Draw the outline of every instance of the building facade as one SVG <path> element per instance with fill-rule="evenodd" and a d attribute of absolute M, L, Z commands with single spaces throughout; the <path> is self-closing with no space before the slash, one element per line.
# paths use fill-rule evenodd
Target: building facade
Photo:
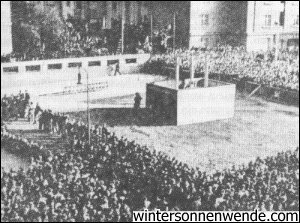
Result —
<path fill-rule="evenodd" d="M 204 2 L 191 1 L 190 30 L 190 47 L 210 47 L 215 46 L 220 43 L 228 43 L 234 45 L 245 45 L 248 51 L 268 50 L 276 47 L 285 48 L 294 45 L 299 45 L 299 1 L 229 1 L 202 1 Z"/>
<path fill-rule="evenodd" d="M 245 34 L 246 14 L 247 2 L 243 1 L 191 1 L 190 12 L 190 47 L 212 47 L 217 45 L 226 42 L 233 44 L 245 43 Z"/>
<path fill-rule="evenodd" d="M 12 52 L 12 34 L 11 15 L 11 8 L 10 1 L 1 1 L 1 55 L 3 55 L 8 54 Z"/>
<path fill-rule="evenodd" d="M 247 41 L 246 45 L 248 50 L 266 50 L 271 49 L 276 47 L 280 48 L 284 48 L 288 47 L 292 45 L 299 45 L 299 2 L 291 1 L 249 1 L 248 4 L 247 32 Z"/>

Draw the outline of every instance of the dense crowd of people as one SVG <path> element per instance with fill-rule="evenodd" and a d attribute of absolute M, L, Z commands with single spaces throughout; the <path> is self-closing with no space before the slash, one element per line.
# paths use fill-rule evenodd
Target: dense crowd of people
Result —
<path fill-rule="evenodd" d="M 18 95 L 14 95 L 8 96 L 4 95 L 4 96 L 1 100 L 1 120 L 5 120 L 6 121 L 10 119 L 14 119 L 23 118 L 27 116 L 28 116 L 30 103 L 30 96 L 27 91 L 24 93 L 20 91 Z"/>
<path fill-rule="evenodd" d="M 299 49 L 290 51 L 281 51 L 278 55 L 278 60 L 274 60 L 275 52 L 273 51 L 254 53 L 249 53 L 242 47 L 237 47 L 223 46 L 210 49 L 202 49 L 180 50 L 152 56 L 151 60 L 145 65 L 144 72 L 162 74 L 165 67 L 174 67 L 176 59 L 179 56 L 182 60 L 182 65 L 183 69 L 189 69 L 191 55 L 194 55 L 195 73 L 204 73 L 206 60 L 207 58 L 210 74 L 237 75 L 241 78 L 245 78 L 251 81 L 275 87 L 280 87 L 290 89 L 299 90 Z"/>
<path fill-rule="evenodd" d="M 91 143 L 88 142 L 88 128 L 86 124 L 70 120 L 66 116 L 65 125 L 62 129 L 69 144 L 62 150 L 48 150 L 22 138 L 11 135 L 5 128 L 1 128 L 1 148 L 9 147 L 16 150 L 35 151 L 28 170 L 8 171 L 1 169 L 1 221 L 100 221 L 132 221 L 132 211 L 148 209 L 173 210 L 188 210 L 251 211 L 255 210 L 268 211 L 297 211 L 299 207 L 299 150 L 283 152 L 275 156 L 263 159 L 257 158 L 254 162 L 211 174 L 207 174 L 180 162 L 164 154 L 140 145 L 123 137 L 117 137 L 114 133 L 110 133 L 106 126 L 94 126 L 91 130 Z"/>
<path fill-rule="evenodd" d="M 59 41 L 58 46 L 47 49 L 37 47 L 37 49 L 31 49 L 27 52 L 16 52 L 6 55 L 1 55 L 1 62 L 26 61 L 48 59 L 70 58 L 79 57 L 89 57 L 96 56 L 113 55 L 119 53 L 118 51 L 119 43 L 121 39 L 121 20 L 112 21 L 112 29 L 101 29 L 96 32 L 91 28 L 89 27 L 88 23 L 82 22 L 74 19 L 70 19 L 65 22 L 64 28 Z M 124 53 L 130 54 L 149 52 L 150 45 L 149 44 L 150 27 L 149 22 L 145 22 L 136 25 L 132 24 L 126 24 L 124 30 Z"/>

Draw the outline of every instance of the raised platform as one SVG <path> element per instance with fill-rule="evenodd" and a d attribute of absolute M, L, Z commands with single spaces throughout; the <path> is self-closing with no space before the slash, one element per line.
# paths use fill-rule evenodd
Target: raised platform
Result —
<path fill-rule="evenodd" d="M 209 80 L 209 84 L 207 88 L 202 87 L 202 80 L 198 80 L 198 83 L 192 87 L 181 89 L 176 89 L 176 81 L 169 80 L 165 81 L 147 84 L 146 99 L 146 106 L 152 109 L 154 118 L 159 123 L 169 125 L 180 125 L 205 122 L 223 119 L 228 119 L 234 117 L 235 98 L 236 86 L 234 84 L 213 80 Z"/>

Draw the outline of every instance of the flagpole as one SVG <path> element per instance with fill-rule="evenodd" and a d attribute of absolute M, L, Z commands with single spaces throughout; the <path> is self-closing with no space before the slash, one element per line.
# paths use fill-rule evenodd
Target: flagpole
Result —
<path fill-rule="evenodd" d="M 151 31 L 150 36 L 151 40 L 151 44 L 154 44 L 152 43 L 153 37 L 153 15 L 151 11 L 150 22 L 150 33 Z"/>
<path fill-rule="evenodd" d="M 124 26 L 125 20 L 124 22 L 125 18 L 124 20 L 125 12 L 124 14 L 125 5 L 124 7 L 125 1 L 122 1 L 122 7 L 121 11 L 122 9 L 121 14 L 122 14 L 121 17 L 122 17 L 121 20 L 121 43 L 122 41 L 121 50 L 122 55 L 124 52 Z"/>
<path fill-rule="evenodd" d="M 176 12 L 174 12 L 173 23 L 173 49 L 175 52 L 175 44 L 176 44 L 175 40 L 176 34 L 175 36 L 176 32 L 175 34 L 176 30 Z"/>
<path fill-rule="evenodd" d="M 90 104 L 89 89 L 89 74 L 87 70 L 85 69 L 84 69 L 86 73 L 87 83 L 87 90 L 86 88 L 87 94 L 87 117 L 88 133 L 88 142 L 90 146 L 91 143 L 91 132 L 90 128 L 91 130 L 90 117 Z"/>
<path fill-rule="evenodd" d="M 204 83 L 204 87 L 207 88 L 209 83 L 209 74 L 208 59 L 208 55 L 209 54 L 205 53 L 205 70 Z"/>

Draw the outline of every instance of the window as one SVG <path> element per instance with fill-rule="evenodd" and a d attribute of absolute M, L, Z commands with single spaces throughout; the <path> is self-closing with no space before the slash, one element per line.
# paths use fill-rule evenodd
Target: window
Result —
<path fill-rule="evenodd" d="M 19 70 L 18 71 L 18 66 L 13 66 L 15 67 L 5 67 L 3 68 L 3 72 L 18 72 Z"/>
<path fill-rule="evenodd" d="M 105 29 L 107 28 L 107 21 L 106 16 L 103 16 L 102 19 L 102 28 Z"/>
<path fill-rule="evenodd" d="M 69 8 L 70 6 L 70 1 L 66 1 L 66 4 Z"/>
<path fill-rule="evenodd" d="M 102 2 L 103 14 L 104 16 L 107 15 L 107 5 L 106 1 L 104 1 Z"/>
<path fill-rule="evenodd" d="M 113 10 L 116 11 L 117 9 L 117 2 L 115 0 L 113 3 Z"/>
<path fill-rule="evenodd" d="M 148 17 L 149 16 L 145 15 L 143 17 L 143 22 L 144 22 L 148 21 Z"/>
<path fill-rule="evenodd" d="M 107 64 L 108 66 L 111 65 L 118 63 L 119 63 L 119 60 L 107 60 Z"/>
<path fill-rule="evenodd" d="M 130 22 L 130 1 L 126 1 L 125 4 L 125 20 L 128 25 Z"/>
<path fill-rule="evenodd" d="M 40 71 L 41 70 L 41 66 L 39 65 L 32 65 L 30 66 L 26 66 L 26 71 Z"/>
<path fill-rule="evenodd" d="M 298 14 L 294 20 L 294 25 L 300 26 L 299 25 L 299 16 Z"/>
<path fill-rule="evenodd" d="M 285 18 L 285 13 L 284 12 L 280 12 L 280 16 L 279 21 L 280 26 L 284 26 L 284 18 L 285 20 L 284 16 Z"/>
<path fill-rule="evenodd" d="M 62 64 L 48 64 L 48 70 L 58 69 L 62 69 Z"/>
<path fill-rule="evenodd" d="M 137 63 L 137 59 L 135 58 L 131 58 L 133 59 L 125 59 L 125 60 L 127 64 L 132 63 Z"/>
<path fill-rule="evenodd" d="M 73 62 L 75 63 L 69 63 L 68 66 L 70 68 L 78 67 L 82 67 L 82 63 L 78 62 Z"/>
<path fill-rule="evenodd" d="M 201 24 L 203 26 L 208 26 L 209 24 L 209 15 L 207 14 L 202 14 L 201 16 L 200 14 Z"/>
<path fill-rule="evenodd" d="M 80 11 L 82 8 L 82 3 L 83 2 L 79 1 L 77 3 L 77 7 Z"/>
<path fill-rule="evenodd" d="M 53 1 L 46 1 L 46 5 L 49 6 L 55 6 L 55 3 L 57 2 Z"/>
<path fill-rule="evenodd" d="M 271 15 L 265 15 L 265 26 L 271 26 Z"/>
<path fill-rule="evenodd" d="M 88 64 L 88 66 L 101 66 L 101 61 L 89 61 Z"/>
<path fill-rule="evenodd" d="M 95 19 L 99 17 L 99 15 L 97 9 L 90 9 L 90 17 L 93 19 Z"/>

